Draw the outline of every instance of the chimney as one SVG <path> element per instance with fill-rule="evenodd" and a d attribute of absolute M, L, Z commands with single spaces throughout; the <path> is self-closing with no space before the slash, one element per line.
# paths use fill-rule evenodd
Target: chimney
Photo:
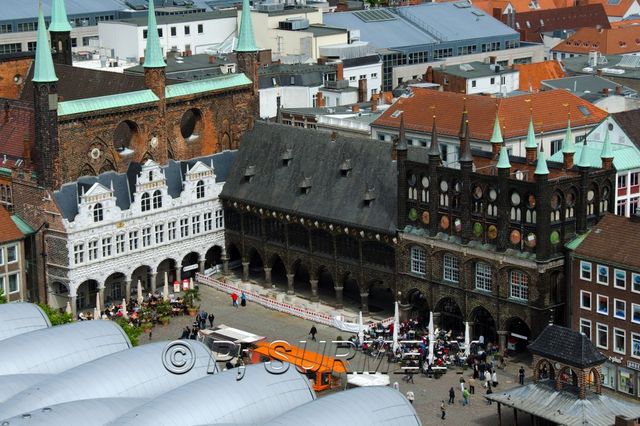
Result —
<path fill-rule="evenodd" d="M 621 85 L 617 85 L 615 89 L 615 93 L 618 97 L 619 96 L 622 94 L 622 87 Z"/>
<path fill-rule="evenodd" d="M 496 64 L 497 60 L 497 57 L 495 56 L 490 56 L 489 59 L 489 63 L 492 64 Z"/>
<path fill-rule="evenodd" d="M 602 168 L 606 170 L 610 170 L 612 168 L 613 164 L 613 158 L 603 158 L 601 159 L 602 163 Z"/>
<path fill-rule="evenodd" d="M 431 83 L 433 83 L 434 76 L 433 73 L 433 68 L 432 66 L 428 66 L 425 77 L 425 81 Z"/>
<path fill-rule="evenodd" d="M 216 57 L 213 55 L 209 55 L 208 59 L 208 63 L 211 64 L 215 64 L 216 60 Z"/>
<path fill-rule="evenodd" d="M 376 112 L 379 101 L 379 94 L 373 94 L 371 100 L 371 110 L 372 112 Z"/>
<path fill-rule="evenodd" d="M 365 79 L 360 79 L 358 82 L 358 101 L 359 103 L 364 102 L 366 102 L 367 98 L 367 91 L 368 93 L 367 86 L 367 80 Z"/>
<path fill-rule="evenodd" d="M 358 104 L 353 104 L 351 108 L 352 112 L 356 113 L 360 112 L 360 105 Z"/>
<path fill-rule="evenodd" d="M 614 426 L 633 426 L 637 424 L 635 420 L 626 416 L 622 415 L 616 415 L 615 417 L 615 421 Z"/>
<path fill-rule="evenodd" d="M 566 171 L 572 168 L 574 164 L 574 154 L 573 152 L 569 153 L 563 152 L 563 167 Z"/>
<path fill-rule="evenodd" d="M 604 96 L 607 97 L 609 96 L 609 88 L 604 88 L 602 91 Z"/>
<path fill-rule="evenodd" d="M 344 66 L 342 62 L 341 61 L 336 63 L 336 80 L 339 81 L 344 80 Z"/>
<path fill-rule="evenodd" d="M 316 97 L 316 107 L 319 108 L 325 107 L 325 101 L 323 95 L 324 94 L 320 91 L 318 91 Z"/>

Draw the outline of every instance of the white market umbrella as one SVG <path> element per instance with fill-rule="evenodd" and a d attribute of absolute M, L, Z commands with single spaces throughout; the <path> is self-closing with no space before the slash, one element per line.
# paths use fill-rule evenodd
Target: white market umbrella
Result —
<path fill-rule="evenodd" d="M 168 272 L 164 272 L 164 277 L 163 296 L 163 301 L 168 301 L 169 299 L 168 292 L 169 294 L 168 277 Z"/>
<path fill-rule="evenodd" d="M 364 341 L 364 328 L 362 312 L 360 310 L 359 315 L 359 319 L 358 326 L 359 324 L 358 331 L 358 337 L 360 345 L 362 345 Z"/>
<path fill-rule="evenodd" d="M 127 306 L 126 301 L 124 298 L 122 301 L 122 308 L 123 318 L 128 319 Z"/>
<path fill-rule="evenodd" d="M 395 303 L 394 321 L 393 338 L 393 348 L 394 354 L 397 349 L 398 349 L 399 345 L 398 340 L 398 334 L 400 326 L 399 315 L 399 308 L 397 300 Z"/>
<path fill-rule="evenodd" d="M 102 310 L 100 298 L 100 292 L 96 293 L 96 308 L 99 312 L 100 311 Z"/>
<path fill-rule="evenodd" d="M 469 321 L 465 322 L 465 331 L 464 335 L 465 345 L 464 353 L 467 358 L 470 354 L 470 336 Z"/>
<path fill-rule="evenodd" d="M 97 320 L 101 319 L 100 312 L 100 311 L 97 306 L 96 308 L 95 306 L 93 314 L 93 319 L 96 320 Z"/>
<path fill-rule="evenodd" d="M 69 314 L 72 314 L 72 309 L 70 301 L 67 301 L 65 309 L 65 312 Z"/>
<path fill-rule="evenodd" d="M 190 278 L 189 281 L 189 289 L 192 290 L 194 289 L 194 283 L 193 278 Z"/>
<path fill-rule="evenodd" d="M 138 303 L 142 303 L 144 299 L 143 297 L 141 280 L 139 279 L 138 278 L 137 287 L 137 297 Z"/>
<path fill-rule="evenodd" d="M 429 364 L 432 364 L 434 360 L 435 338 L 434 326 L 433 311 L 430 311 L 429 333 L 429 354 L 428 356 Z"/>

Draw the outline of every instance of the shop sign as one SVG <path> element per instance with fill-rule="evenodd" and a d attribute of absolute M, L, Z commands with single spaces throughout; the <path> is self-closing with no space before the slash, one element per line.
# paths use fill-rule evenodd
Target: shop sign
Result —
<path fill-rule="evenodd" d="M 631 361 L 628 361 L 627 364 L 628 367 L 632 369 L 640 371 L 640 363 Z"/>

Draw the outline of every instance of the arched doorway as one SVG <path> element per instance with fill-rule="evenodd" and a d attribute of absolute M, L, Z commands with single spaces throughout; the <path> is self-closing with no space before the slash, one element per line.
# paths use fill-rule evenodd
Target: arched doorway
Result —
<path fill-rule="evenodd" d="M 347 272 L 343 279 L 343 300 L 345 305 L 349 305 L 360 306 L 361 302 L 360 290 L 357 281 L 352 273 Z"/>
<path fill-rule="evenodd" d="M 242 267 L 242 257 L 240 252 L 236 245 L 232 243 L 230 243 L 227 248 L 228 264 L 230 270 L 236 269 Z"/>
<path fill-rule="evenodd" d="M 410 317 L 415 318 L 419 320 L 423 323 L 428 324 L 429 320 L 430 308 L 426 296 L 422 292 L 417 289 L 410 289 L 407 295 L 407 301 L 411 306 Z"/>
<path fill-rule="evenodd" d="M 143 290 L 143 294 L 149 292 L 151 288 L 151 267 L 143 265 L 135 269 L 132 274 L 131 279 L 131 292 L 135 299 L 137 295 L 137 291 L 138 279 L 140 282 Z"/>
<path fill-rule="evenodd" d="M 279 255 L 273 255 L 271 259 L 271 276 L 272 284 L 278 288 L 286 292 L 288 288 L 287 274 L 286 267 Z"/>
<path fill-rule="evenodd" d="M 86 280 L 78 286 L 76 294 L 76 310 L 77 312 L 89 310 L 93 310 L 96 306 L 96 293 L 98 293 L 98 285 L 97 281 L 93 280 Z"/>
<path fill-rule="evenodd" d="M 65 308 L 66 304 L 69 299 L 69 288 L 64 284 L 60 282 L 55 281 L 50 283 L 49 284 L 49 303 L 52 307 L 57 308 Z"/>
<path fill-rule="evenodd" d="M 507 350 L 514 352 L 521 352 L 525 350 L 531 336 L 531 332 L 529 327 L 524 320 L 518 317 L 511 317 L 506 322 L 506 329 L 508 333 Z"/>
<path fill-rule="evenodd" d="M 471 340 L 478 340 L 480 336 L 483 336 L 485 344 L 490 343 L 497 344 L 497 333 L 494 319 L 487 309 L 481 306 L 478 306 L 472 311 L 469 319 L 471 327 Z"/>
<path fill-rule="evenodd" d="M 205 255 L 205 269 L 209 269 L 222 264 L 222 247 L 215 245 L 208 250 Z M 221 268 L 221 266 L 218 267 Z"/>
<path fill-rule="evenodd" d="M 121 302 L 125 297 L 126 277 L 124 273 L 117 272 L 110 275 L 105 281 L 105 287 L 104 296 L 105 300 L 103 301 L 105 305 Z"/>
<path fill-rule="evenodd" d="M 392 289 L 385 286 L 384 282 L 380 281 L 374 281 L 369 288 L 368 296 L 369 306 L 369 312 L 376 314 L 387 314 L 389 316 L 394 314 L 394 306 L 395 298 Z"/>
<path fill-rule="evenodd" d="M 256 249 L 252 248 L 249 252 L 249 278 L 255 280 L 260 280 L 264 278 L 264 264 L 263 260 L 261 256 Z"/>
<path fill-rule="evenodd" d="M 165 259 L 158 265 L 157 272 L 157 287 L 161 289 L 164 285 L 164 276 L 166 272 L 167 274 L 170 287 L 177 278 L 176 263 L 174 259 Z"/>
<path fill-rule="evenodd" d="M 312 295 L 311 288 L 310 279 L 310 275 L 308 270 L 306 266 L 305 267 L 299 259 L 294 265 L 294 292 L 298 294 L 308 298 Z"/>
<path fill-rule="evenodd" d="M 199 270 L 199 261 L 200 255 L 196 252 L 191 252 L 185 256 L 182 260 L 181 265 L 182 270 L 181 277 L 183 280 L 192 278 L 195 279 L 195 275 Z"/>
<path fill-rule="evenodd" d="M 336 298 L 335 295 L 334 282 L 333 277 L 330 271 L 325 267 L 320 267 L 318 274 L 318 294 L 322 299 L 324 301 L 335 302 Z"/>
<path fill-rule="evenodd" d="M 450 297 L 445 297 L 438 302 L 434 310 L 434 322 L 438 325 L 441 330 L 452 331 L 451 337 L 460 335 L 464 333 L 464 318 L 461 309 L 455 300 Z"/>

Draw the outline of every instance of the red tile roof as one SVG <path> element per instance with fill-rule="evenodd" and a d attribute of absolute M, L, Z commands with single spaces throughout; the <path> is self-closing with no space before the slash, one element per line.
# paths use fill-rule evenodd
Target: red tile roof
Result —
<path fill-rule="evenodd" d="M 4 104 L 0 103 L 0 155 L 6 155 L 12 159 L 23 158 L 24 150 L 24 143 L 25 139 L 31 141 L 34 134 L 34 112 L 32 108 L 21 102 L 13 101 L 8 101 Z"/>
<path fill-rule="evenodd" d="M 0 206 L 0 243 L 5 243 L 9 242 L 23 239 L 24 237 L 23 233 L 19 230 L 8 212 L 4 207 Z"/>
<path fill-rule="evenodd" d="M 640 240 L 638 236 L 640 233 L 640 222 L 621 216 L 611 214 L 607 214 L 600 221 L 590 232 L 573 252 L 577 255 L 596 260 L 600 260 L 603 263 L 614 263 L 636 269 L 640 269 L 640 256 L 637 255 L 640 251 Z"/>
<path fill-rule="evenodd" d="M 607 113 L 588 102 L 564 90 L 553 90 L 504 98 L 496 98 L 478 95 L 466 95 L 453 92 L 443 92 L 427 89 L 414 88 L 412 97 L 402 98 L 388 108 L 373 124 L 374 126 L 399 128 L 400 116 L 393 117 L 394 111 L 403 110 L 405 127 L 409 130 L 427 133 L 431 131 L 433 113 L 437 114 L 437 133 L 457 138 L 465 97 L 470 125 L 470 134 L 473 139 L 488 141 L 492 134 L 497 107 L 504 138 L 518 138 L 526 136 L 530 118 L 528 108 L 532 109 L 536 131 L 558 131 L 566 128 L 568 110 L 571 111 L 572 126 L 594 125 L 606 118 Z M 580 109 L 588 112 L 587 117 Z"/>
<path fill-rule="evenodd" d="M 592 51 L 597 51 L 604 55 L 620 55 L 640 52 L 640 26 L 630 26 L 627 27 L 607 29 L 587 28 L 578 29 L 573 35 L 552 48 L 552 51 L 580 54 L 587 54 Z"/>
<path fill-rule="evenodd" d="M 481 0 L 477 1 L 473 1 L 473 6 L 480 9 L 493 16 L 493 8 L 499 8 L 504 15 L 506 9 L 509 4 L 515 9 L 516 13 L 520 13 L 535 10 L 540 10 L 555 9 L 556 7 L 554 0 L 537 0 L 537 8 L 531 8 L 532 0 Z"/>
<path fill-rule="evenodd" d="M 566 74 L 561 65 L 556 61 L 551 60 L 536 63 L 524 64 L 518 64 L 514 65 L 514 68 L 519 71 L 519 90 L 535 92 L 540 90 L 541 85 L 541 81 L 546 80 L 562 78 L 566 76 Z"/>
<path fill-rule="evenodd" d="M 601 4 L 588 5 L 541 10 L 519 13 L 515 15 L 516 29 L 520 32 L 522 41 L 538 42 L 542 42 L 541 33 L 560 30 L 572 30 L 585 27 L 592 27 L 611 28 L 610 24 L 604 8 Z"/>
<path fill-rule="evenodd" d="M 613 17 L 624 17 L 625 15 L 636 1 L 637 0 L 620 0 L 617 2 L 613 2 L 609 0 L 585 0 L 585 3 L 592 4 L 601 4 L 603 5 L 608 16 Z"/>

